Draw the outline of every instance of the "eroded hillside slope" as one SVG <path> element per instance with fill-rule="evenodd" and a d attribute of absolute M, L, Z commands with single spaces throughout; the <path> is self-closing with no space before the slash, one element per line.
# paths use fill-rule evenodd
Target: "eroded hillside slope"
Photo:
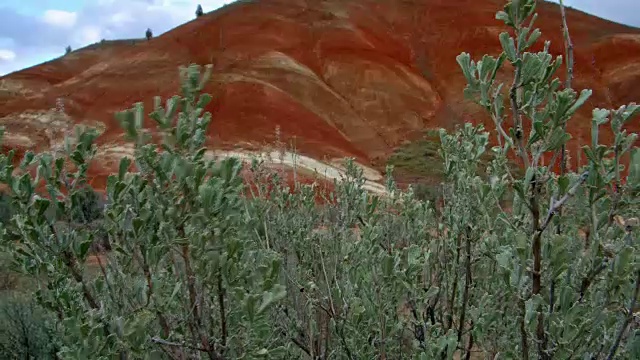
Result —
<path fill-rule="evenodd" d="M 262 0 L 237 2 L 183 25 L 150 41 L 112 42 L 79 50 L 53 61 L 14 73 L 0 79 L 0 123 L 7 127 L 6 146 L 32 149 L 53 146 L 71 124 L 81 123 L 99 127 L 103 132 L 99 142 L 107 150 L 122 144 L 121 130 L 112 115 L 138 101 L 144 101 L 146 109 L 151 109 L 153 96 L 169 97 L 178 91 L 177 66 L 190 63 L 212 63 L 215 67 L 213 79 L 206 90 L 215 97 L 209 109 L 214 115 L 210 139 L 211 146 L 228 149 L 256 149 L 275 139 L 276 126 L 285 142 L 295 138 L 296 147 L 301 153 L 319 160 L 350 156 L 365 164 L 380 166 L 396 147 L 432 128 L 449 127 L 466 120 L 488 122 L 481 109 L 463 98 L 464 79 L 454 58 L 466 50 L 475 58 L 500 52 L 497 36 L 503 29 L 493 15 L 505 1 L 499 0 Z M 627 102 L 640 100 L 640 30 L 613 23 L 570 9 L 568 18 L 575 47 L 575 89 L 592 88 L 595 95 L 569 126 L 575 137 L 572 146 L 589 141 L 590 110 L 594 107 L 616 107 Z M 555 54 L 562 54 L 561 22 L 558 6 L 539 1 L 537 23 Z M 94 170 L 95 177 L 102 177 L 112 170 L 115 161 L 104 158 Z M 57 99 L 63 99 L 66 116 L 53 116 Z M 640 131 L 640 125 L 635 122 L 633 131 Z"/>

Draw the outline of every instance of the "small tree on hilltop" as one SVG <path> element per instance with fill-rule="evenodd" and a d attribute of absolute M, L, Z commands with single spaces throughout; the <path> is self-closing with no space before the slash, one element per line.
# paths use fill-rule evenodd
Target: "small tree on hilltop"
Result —
<path fill-rule="evenodd" d="M 196 14 L 196 17 L 199 17 L 203 15 L 204 13 L 202 8 L 200 4 L 198 4 L 195 14 Z"/>
<path fill-rule="evenodd" d="M 70 54 L 72 50 L 73 49 L 69 46 L 68 45 L 65 49 L 65 55 Z"/>
<path fill-rule="evenodd" d="M 153 34 L 150 28 L 149 27 L 146 31 L 145 35 L 148 41 L 149 40 L 153 37 Z"/>

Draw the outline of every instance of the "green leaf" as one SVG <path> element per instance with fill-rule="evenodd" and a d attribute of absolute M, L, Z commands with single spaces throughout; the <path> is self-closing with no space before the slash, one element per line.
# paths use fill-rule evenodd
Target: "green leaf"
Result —
<path fill-rule="evenodd" d="M 58 179 L 62 171 L 64 164 L 64 158 L 56 158 L 55 163 L 55 177 Z"/>
<path fill-rule="evenodd" d="M 558 178 L 558 182 L 559 194 L 565 194 L 569 186 L 570 182 L 570 181 L 567 175 L 564 175 Z"/>
<path fill-rule="evenodd" d="M 560 287 L 559 296 L 559 304 L 563 311 L 567 312 L 570 308 L 570 307 L 574 300 L 574 291 L 572 291 L 571 287 L 567 286 L 562 286 Z"/>
<path fill-rule="evenodd" d="M 615 265 L 614 269 L 615 269 L 616 274 L 621 275 L 627 271 L 633 259 L 634 251 L 633 247 L 629 246 L 625 246 L 618 254 L 616 258 Z"/>
<path fill-rule="evenodd" d="M 592 90 L 588 89 L 583 89 L 585 90 L 582 90 L 578 98 L 568 110 L 565 114 L 565 116 L 571 116 L 589 99 L 592 94 Z"/>
<path fill-rule="evenodd" d="M 417 245 L 413 244 L 409 247 L 408 252 L 408 263 L 411 267 L 411 265 L 415 265 L 421 263 L 422 250 Z"/>
<path fill-rule="evenodd" d="M 29 199 L 32 195 L 34 190 L 30 174 L 27 173 L 22 175 L 19 179 L 17 183 L 14 183 L 14 191 L 21 197 L 25 199 Z"/>
<path fill-rule="evenodd" d="M 85 163 L 85 160 L 83 155 L 79 150 L 75 150 L 71 153 L 70 157 L 76 166 L 79 166 Z"/>
<path fill-rule="evenodd" d="M 534 12 L 536 7 L 537 1 L 533 0 L 521 0 L 517 2 L 521 8 L 519 12 L 519 22 L 523 22 Z"/>
<path fill-rule="evenodd" d="M 557 127 L 553 129 L 551 134 L 547 142 L 547 146 L 545 147 L 545 151 L 550 151 L 559 149 L 563 145 L 567 143 L 571 139 L 571 135 L 565 132 L 565 130 L 560 127 Z"/>
<path fill-rule="evenodd" d="M 200 97 L 196 106 L 203 109 L 204 108 L 209 104 L 212 99 L 212 97 L 208 94 L 202 94 Z"/>
<path fill-rule="evenodd" d="M 526 44 L 526 48 L 528 48 L 530 47 L 538 40 L 542 33 L 541 32 L 539 29 L 535 29 L 531 34 Z"/>
<path fill-rule="evenodd" d="M 533 124 L 533 131 L 531 131 L 530 136 L 528 142 L 528 146 L 530 146 L 540 140 L 544 138 L 546 134 L 546 130 L 543 122 L 539 120 L 535 120 Z"/>
<path fill-rule="evenodd" d="M 503 32 L 499 35 L 499 39 L 504 52 L 506 54 L 507 58 L 511 63 L 515 63 L 517 59 L 517 54 L 514 40 L 507 32 Z"/>
<path fill-rule="evenodd" d="M 524 188 L 521 181 L 518 181 L 514 182 L 513 186 L 516 193 L 521 199 L 526 199 Z"/>
<path fill-rule="evenodd" d="M 426 300 L 429 300 L 436 296 L 439 291 L 439 287 L 435 286 L 431 286 L 424 296 Z"/>
<path fill-rule="evenodd" d="M 33 152 L 29 151 L 27 151 L 24 156 L 22 161 L 20 165 L 20 167 L 24 169 L 32 164 L 34 160 L 35 156 L 35 155 Z"/>
<path fill-rule="evenodd" d="M 169 303 L 173 301 L 177 295 L 181 288 L 182 283 L 180 282 L 176 282 L 176 283 L 170 297 L 169 296 L 168 301 Z"/>
<path fill-rule="evenodd" d="M 268 356 L 269 352 L 266 348 L 264 348 L 260 349 L 260 350 L 256 352 L 256 356 Z"/>
<path fill-rule="evenodd" d="M 631 185 L 636 186 L 640 186 L 640 148 L 633 148 L 631 151 L 629 171 L 627 178 L 627 182 Z"/>
<path fill-rule="evenodd" d="M 167 123 L 164 125 L 170 125 L 171 118 L 172 119 L 173 119 L 176 113 L 178 106 L 179 102 L 179 98 L 178 96 L 174 96 L 170 98 L 168 98 L 166 104 L 166 109 L 165 107 L 166 112 L 165 117 L 166 115 Z"/>
<path fill-rule="evenodd" d="M 50 200 L 45 198 L 38 197 L 35 201 L 35 203 L 34 203 L 38 216 L 42 216 L 45 213 L 49 206 L 50 202 Z"/>
<path fill-rule="evenodd" d="M 256 309 L 257 302 L 259 298 L 259 294 L 258 296 L 250 294 L 247 294 L 244 298 L 244 309 L 250 322 L 254 322 L 255 321 Z M 244 291 L 240 289 L 239 293 L 243 296 Z"/>
<path fill-rule="evenodd" d="M 145 222 L 142 218 L 138 217 L 137 217 L 132 220 L 132 222 L 134 234 L 137 236 L 135 237 L 140 236 L 140 230 L 145 224 Z"/>
<path fill-rule="evenodd" d="M 475 74 L 475 68 L 469 54 L 464 52 L 456 57 L 456 61 L 457 61 L 467 81 L 468 85 L 475 89 L 475 86 L 477 86 L 477 80 Z"/>
<path fill-rule="evenodd" d="M 386 276 L 390 276 L 393 274 L 394 264 L 394 258 L 393 256 L 389 254 L 385 254 L 383 258 L 382 265 L 383 274 Z"/>
<path fill-rule="evenodd" d="M 85 259 L 92 244 L 92 237 L 88 239 L 88 241 L 81 242 L 79 249 L 78 258 L 83 259 Z"/>
<path fill-rule="evenodd" d="M 124 181 L 125 176 L 131 164 L 131 159 L 127 157 L 122 157 L 119 164 L 118 179 L 120 181 Z"/>
<path fill-rule="evenodd" d="M 535 300 L 532 298 L 525 301 L 525 322 L 526 324 L 530 324 L 531 322 L 537 314 L 536 308 L 536 304 Z"/>
<path fill-rule="evenodd" d="M 610 113 L 610 110 L 597 108 L 592 111 L 593 121 L 594 121 L 596 125 L 600 126 L 605 124 L 609 121 L 608 117 Z"/>
<path fill-rule="evenodd" d="M 629 121 L 634 119 L 636 116 L 640 115 L 640 105 L 634 104 L 636 103 L 632 103 L 628 105 L 627 105 L 621 115 L 622 119 L 622 123 L 625 124 Z"/>
<path fill-rule="evenodd" d="M 508 26 L 513 26 L 514 24 L 514 22 L 510 15 L 507 12 L 503 11 L 498 11 L 496 14 L 495 18 L 502 21 Z"/>
<path fill-rule="evenodd" d="M 281 300 L 285 297 L 287 292 L 286 287 L 280 284 L 277 284 L 272 291 L 270 291 L 263 293 L 263 299 L 261 304 L 258 309 L 257 314 L 259 315 L 269 308 L 275 303 Z"/>
<path fill-rule="evenodd" d="M 512 258 L 513 256 L 511 251 L 505 248 L 504 250 L 497 255 L 496 256 L 496 260 L 499 266 L 507 270 L 511 270 L 511 264 Z"/>
<path fill-rule="evenodd" d="M 536 81 L 539 73 L 541 72 L 542 63 L 538 56 L 530 53 L 526 53 L 522 56 L 521 77 L 521 84 L 524 86 Z"/>
<path fill-rule="evenodd" d="M 627 350 L 630 354 L 631 359 L 632 358 L 636 358 L 636 359 L 640 358 L 640 329 L 636 329 L 632 331 L 627 344 Z"/>

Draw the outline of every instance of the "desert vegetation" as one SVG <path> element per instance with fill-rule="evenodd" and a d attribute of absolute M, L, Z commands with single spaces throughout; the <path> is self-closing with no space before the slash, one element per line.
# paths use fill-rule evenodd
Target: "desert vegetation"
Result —
<path fill-rule="evenodd" d="M 534 27 L 536 0 L 509 1 L 495 16 L 512 30 L 499 35 L 504 52 L 474 60 L 465 52 L 456 59 L 468 83 L 465 93 L 492 116 L 493 129 L 467 123 L 450 132 L 440 130 L 429 148 L 429 165 L 439 156 L 441 183 L 431 201 L 418 198 L 413 188 L 398 189 L 390 166 L 387 173 L 387 195 L 366 192 L 362 170 L 349 161 L 347 176 L 329 191 L 320 191 L 314 184 L 290 183 L 256 160 L 250 164 L 208 156 L 204 143 L 212 115 L 204 110 L 212 97 L 201 92 L 213 68 L 191 65 L 180 69 L 181 96 L 156 100 L 149 115 L 140 102 L 116 116 L 128 140 L 135 145 L 135 156 L 121 159 L 118 172 L 109 177 L 103 205 L 88 185 L 87 170 L 96 151 L 97 132 L 81 127 L 67 140 L 64 153 L 28 153 L 16 160 L 14 150 L 0 157 L 0 181 L 7 188 L 0 204 L 5 272 L 29 282 L 21 292 L 13 279 L 6 282 L 11 295 L 27 292 L 39 305 L 3 297 L 7 305 L 0 310 L 2 326 L 19 326 L 29 334 L 0 344 L 0 357 L 23 359 L 26 353 L 41 358 L 78 359 L 238 359 L 242 358 L 313 359 L 640 359 L 640 328 L 637 323 L 640 270 L 637 235 L 640 185 L 640 158 L 635 133 L 627 133 L 624 126 L 638 117 L 640 107 L 632 103 L 615 109 L 593 109 L 592 142 L 582 148 L 588 163 L 573 172 L 566 168 L 564 147 L 570 138 L 566 125 L 591 95 L 590 90 L 575 91 L 571 88 L 572 58 L 568 28 L 565 82 L 559 79 L 565 57 L 550 55 L 548 42 L 540 51 L 532 52 L 542 34 Z M 613 143 L 601 143 L 599 133 L 606 125 L 614 133 Z M 511 83 L 497 83 L 497 71 L 512 71 Z M 97 237 L 106 237 L 110 251 L 95 245 Z M 152 121 L 161 137 L 152 137 L 148 122 Z M 30 332 L 34 322 L 43 325 Z"/>

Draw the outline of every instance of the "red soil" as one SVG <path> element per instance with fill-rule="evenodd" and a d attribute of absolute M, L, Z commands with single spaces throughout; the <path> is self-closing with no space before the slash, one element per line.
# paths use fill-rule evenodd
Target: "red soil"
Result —
<path fill-rule="evenodd" d="M 506 1 L 500 0 L 362 0 L 263 0 L 233 4 L 176 28 L 154 39 L 135 43 L 115 42 L 79 50 L 58 59 L 0 78 L 0 121 L 12 135 L 22 135 L 31 140 L 20 147 L 33 149 L 50 146 L 45 129 L 62 126 L 18 119 L 19 113 L 53 109 L 57 98 L 64 98 L 66 111 L 74 123 L 105 124 L 99 144 L 122 143 L 120 128 L 112 114 L 142 100 L 150 111 L 154 96 L 170 97 L 179 91 L 177 66 L 191 63 L 214 63 L 214 76 L 206 90 L 215 97 L 209 109 L 214 115 L 209 143 L 218 148 L 255 147 L 274 140 L 277 125 L 285 142 L 295 136 L 298 151 L 317 158 L 351 156 L 363 163 L 379 165 L 402 142 L 420 135 L 425 129 L 452 126 L 467 120 L 480 121 L 493 128 L 482 109 L 463 98 L 464 79 L 454 57 L 465 50 L 476 60 L 486 53 L 496 55 L 501 51 L 497 35 L 504 29 L 494 15 Z M 568 20 L 575 47 L 575 89 L 592 88 L 595 94 L 568 126 L 574 137 L 571 148 L 590 142 L 590 111 L 596 107 L 616 108 L 625 103 L 640 99 L 640 88 L 633 86 L 640 81 L 640 30 L 613 23 L 569 9 Z M 559 7 L 539 0 L 537 26 L 541 28 L 544 40 L 551 40 L 552 53 L 562 54 L 563 48 Z M 100 177 L 116 168 L 100 163 L 93 172 Z M 601 132 L 604 141 L 610 141 L 611 133 L 606 129 Z M 630 131 L 640 131 L 639 121 L 633 121 Z"/>

